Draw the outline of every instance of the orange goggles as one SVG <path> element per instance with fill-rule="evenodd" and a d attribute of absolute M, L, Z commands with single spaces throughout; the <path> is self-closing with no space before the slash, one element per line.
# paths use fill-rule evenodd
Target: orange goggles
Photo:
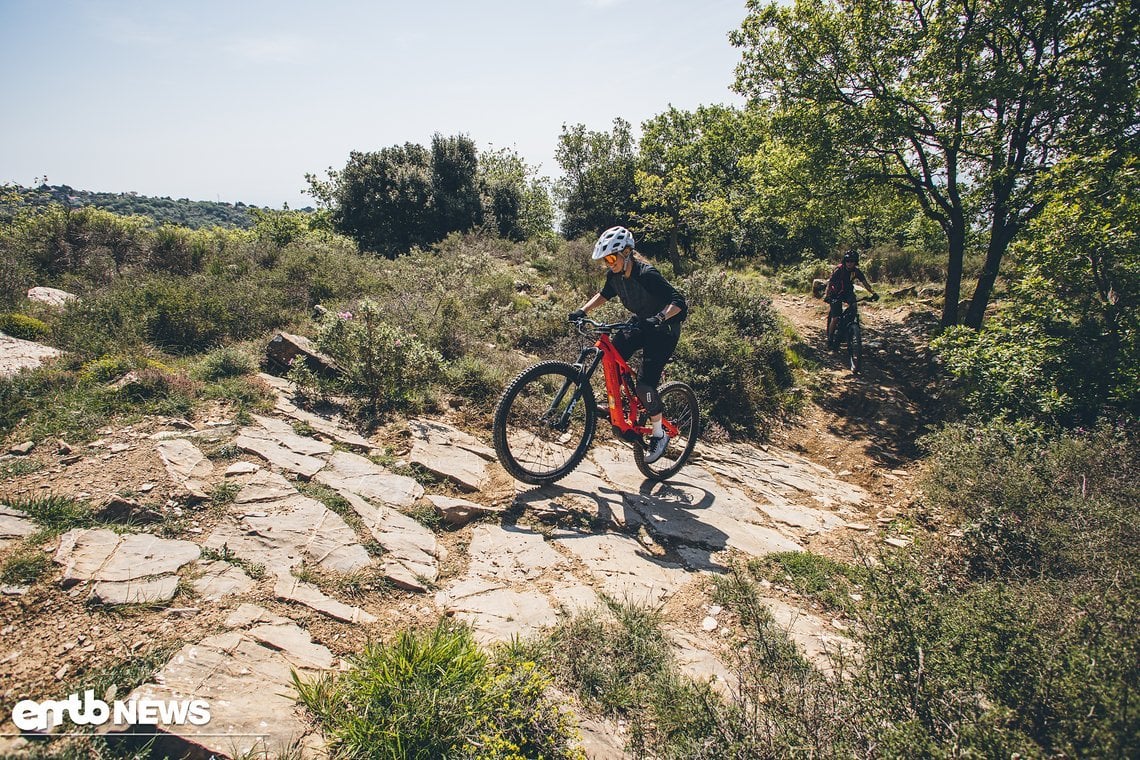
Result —
<path fill-rule="evenodd" d="M 609 254 L 603 257 L 603 259 L 607 266 L 612 266 L 621 260 L 621 256 L 618 254 Z"/>

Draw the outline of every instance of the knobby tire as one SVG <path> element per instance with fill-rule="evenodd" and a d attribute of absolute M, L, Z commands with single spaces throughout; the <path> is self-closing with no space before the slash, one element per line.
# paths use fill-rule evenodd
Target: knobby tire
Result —
<path fill-rule="evenodd" d="M 572 472 L 583 459 L 593 439 L 596 426 L 595 396 L 589 383 L 581 384 L 581 370 L 567 362 L 547 361 L 535 365 L 525 370 L 509 383 L 498 402 L 493 422 L 493 443 L 500 464 L 517 480 L 534 485 L 552 484 Z M 554 420 L 563 416 L 572 402 L 573 406 L 566 426 L 556 428 Z M 555 409 L 551 408 L 562 389 L 566 389 Z"/>
<path fill-rule="evenodd" d="M 681 435 L 678 439 L 670 441 L 664 455 L 653 463 L 646 462 L 646 451 L 641 443 L 634 443 L 634 458 L 638 468 L 649 480 L 660 481 L 673 476 L 681 469 L 690 457 L 700 432 L 700 414 L 696 395 L 690 387 L 680 382 L 667 382 L 658 388 L 658 394 L 664 409 L 664 416 L 680 428 Z"/>

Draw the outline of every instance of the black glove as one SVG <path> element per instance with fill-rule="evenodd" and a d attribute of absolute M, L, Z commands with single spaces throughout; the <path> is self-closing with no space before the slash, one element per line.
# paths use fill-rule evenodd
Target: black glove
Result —
<path fill-rule="evenodd" d="M 586 318 L 586 313 L 583 309 L 579 309 L 572 312 L 568 315 L 568 322 L 575 323 L 580 321 Z"/>
<path fill-rule="evenodd" d="M 643 321 L 643 323 L 646 329 L 656 329 L 662 326 L 663 322 L 660 316 L 655 315 Z"/>
<path fill-rule="evenodd" d="M 879 300 L 880 297 L 878 293 L 873 293 L 872 296 L 871 301 L 875 301 Z"/>

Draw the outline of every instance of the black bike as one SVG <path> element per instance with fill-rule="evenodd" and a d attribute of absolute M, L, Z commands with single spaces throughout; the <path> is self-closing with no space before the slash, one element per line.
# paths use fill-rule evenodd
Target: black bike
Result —
<path fill-rule="evenodd" d="M 861 301 L 873 301 L 878 300 L 878 294 L 868 298 L 856 299 L 856 303 L 848 304 L 842 313 L 838 324 L 830 340 L 829 345 L 834 350 L 844 343 L 847 347 L 848 365 L 854 374 L 859 374 L 861 367 L 862 339 L 862 331 L 860 317 L 856 304 Z"/>

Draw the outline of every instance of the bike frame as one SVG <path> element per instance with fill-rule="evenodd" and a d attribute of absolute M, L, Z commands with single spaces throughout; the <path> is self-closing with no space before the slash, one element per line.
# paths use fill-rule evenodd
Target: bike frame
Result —
<path fill-rule="evenodd" d="M 644 408 L 636 394 L 635 373 L 618 351 L 607 333 L 599 333 L 596 344 L 582 348 L 575 365 L 580 371 L 581 384 L 586 385 L 601 363 L 609 405 L 610 422 L 615 434 L 626 439 L 652 434 L 652 427 L 635 424 Z M 662 418 L 663 429 L 671 436 L 678 436 L 678 429 L 670 420 Z M 557 397 L 563 397 L 564 390 Z"/>

